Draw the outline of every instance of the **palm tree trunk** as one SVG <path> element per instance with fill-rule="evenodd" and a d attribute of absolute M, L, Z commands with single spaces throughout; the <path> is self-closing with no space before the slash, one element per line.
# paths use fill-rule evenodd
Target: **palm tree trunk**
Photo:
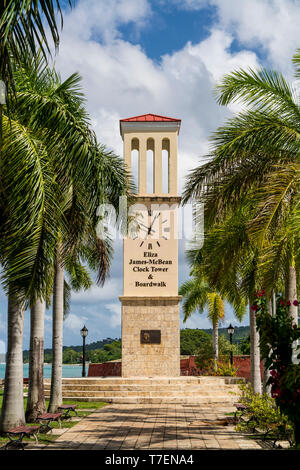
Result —
<path fill-rule="evenodd" d="M 46 409 L 44 394 L 43 369 L 44 363 L 44 322 L 45 304 L 43 300 L 38 299 L 31 309 L 31 320 L 30 343 L 29 368 L 29 382 L 27 406 L 25 415 L 27 422 L 34 422 L 38 415 L 44 413 Z"/>
<path fill-rule="evenodd" d="M 213 322 L 213 333 L 212 331 L 213 337 L 213 356 L 215 368 L 217 367 L 217 362 L 219 357 L 218 338 L 218 330 L 219 322 L 217 321 L 215 322 Z"/>
<path fill-rule="evenodd" d="M 23 339 L 24 317 L 24 301 L 21 295 L 9 293 L 8 298 L 8 326 L 7 345 L 6 366 L 4 392 L 2 410 L 0 424 L 0 428 L 1 432 L 5 432 L 12 428 L 25 424 L 25 418 L 23 396 Z"/>
<path fill-rule="evenodd" d="M 264 359 L 263 378 L 263 393 L 268 395 L 271 396 L 271 386 L 266 384 L 269 379 L 270 377 L 270 371 L 265 365 L 265 361 Z M 267 301 L 267 306 L 268 312 L 272 317 L 273 313 L 273 291 L 270 297 L 269 297 Z"/>
<path fill-rule="evenodd" d="M 58 407 L 62 404 L 62 353 L 63 331 L 64 298 L 64 269 L 61 260 L 60 252 L 62 247 L 58 246 L 57 251 L 54 279 L 53 298 L 53 325 L 52 348 L 52 366 L 51 385 L 50 400 L 48 410 L 50 412 L 56 412 Z"/>
<path fill-rule="evenodd" d="M 298 306 L 293 304 L 294 301 L 297 300 L 297 281 L 296 270 L 295 266 L 290 266 L 289 268 L 288 285 L 287 300 L 291 302 L 291 304 L 289 308 L 289 314 L 291 318 L 292 318 L 293 324 L 298 325 Z"/>
<path fill-rule="evenodd" d="M 251 383 L 254 393 L 259 393 L 260 395 L 262 391 L 261 382 L 260 357 L 259 338 L 259 334 L 256 327 L 256 321 L 255 312 L 251 308 L 251 301 L 249 304 L 250 332 L 250 345 L 251 367 Z"/>

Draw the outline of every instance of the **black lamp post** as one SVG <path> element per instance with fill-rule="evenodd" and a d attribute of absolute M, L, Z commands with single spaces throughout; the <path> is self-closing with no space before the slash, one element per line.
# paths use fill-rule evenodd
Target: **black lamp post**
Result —
<path fill-rule="evenodd" d="M 232 345 L 232 337 L 234 333 L 234 327 L 230 324 L 227 330 L 229 335 L 230 341 L 231 347 Z M 233 352 L 231 348 L 230 357 L 230 361 L 232 367 L 233 364 Z"/>
<path fill-rule="evenodd" d="M 85 339 L 88 334 L 88 330 L 85 325 L 84 326 L 80 331 L 81 335 L 83 338 L 83 350 L 82 367 L 82 377 L 86 377 L 85 364 Z"/>

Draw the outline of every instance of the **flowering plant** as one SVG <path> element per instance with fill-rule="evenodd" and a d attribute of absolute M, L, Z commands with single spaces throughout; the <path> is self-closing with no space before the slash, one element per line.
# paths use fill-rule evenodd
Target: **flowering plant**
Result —
<path fill-rule="evenodd" d="M 293 324 L 288 312 L 290 303 L 280 297 L 277 299 L 276 312 L 275 316 L 270 315 L 267 310 L 265 293 L 261 294 L 262 290 L 256 297 L 252 308 L 256 313 L 256 320 L 257 326 L 260 336 L 260 347 L 261 355 L 265 362 L 265 366 L 270 370 L 270 377 L 267 383 L 271 385 L 271 394 L 283 413 L 287 415 L 294 426 L 296 444 L 300 442 L 300 364 L 293 364 L 293 357 L 295 346 L 300 337 L 300 328 Z M 296 350 L 296 357 L 300 359 L 300 354 Z M 298 301 L 294 299 L 294 305 L 298 305 Z M 295 349 L 299 350 L 299 346 Z"/>

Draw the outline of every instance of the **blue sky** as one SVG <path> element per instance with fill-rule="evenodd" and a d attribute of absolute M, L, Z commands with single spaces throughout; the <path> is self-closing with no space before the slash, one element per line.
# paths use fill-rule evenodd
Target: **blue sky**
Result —
<path fill-rule="evenodd" d="M 122 142 L 119 132 L 119 119 L 146 113 L 152 113 L 181 118 L 182 124 L 179 139 L 179 186 L 182 190 L 186 173 L 201 162 L 201 158 L 208 150 L 209 135 L 234 112 L 238 111 L 239 105 L 224 108 L 217 105 L 213 96 L 214 87 L 224 74 L 241 67 L 271 67 L 283 72 L 287 78 L 293 81 L 291 59 L 295 49 L 299 46 L 300 3 L 295 0 L 77 0 L 74 9 L 65 9 L 64 24 L 59 52 L 54 58 L 58 70 L 64 78 L 76 71 L 82 75 L 82 86 L 87 98 L 87 106 L 99 141 L 122 155 Z M 72 297 L 71 312 L 64 325 L 64 345 L 81 344 L 79 331 L 85 322 L 89 330 L 88 343 L 107 337 L 120 337 L 120 304 L 118 298 L 122 293 L 122 243 L 118 241 L 115 247 L 115 254 L 110 278 L 103 288 L 93 287 L 87 292 L 74 293 Z M 0 353 L 6 350 L 6 297 L 0 289 Z M 179 247 L 179 283 L 188 278 L 189 271 L 184 255 L 185 244 L 183 240 Z M 203 328 L 210 327 L 205 315 L 194 314 L 185 326 Z M 51 346 L 51 310 L 46 314 L 45 331 L 45 347 Z M 25 314 L 24 349 L 29 347 L 29 313 Z M 227 306 L 225 326 L 230 322 L 236 324 L 231 309 Z M 242 324 L 249 324 L 246 316 Z"/>
<path fill-rule="evenodd" d="M 132 30 L 132 24 L 123 25 L 119 30 L 123 36 L 128 38 L 132 43 L 140 45 L 145 51 L 148 57 L 158 61 L 162 55 L 172 53 L 183 48 L 188 41 L 195 45 L 210 35 L 210 28 L 216 16 L 216 9 L 209 7 L 199 10 L 185 9 L 180 9 L 172 4 L 163 4 L 158 1 L 151 2 L 153 11 L 151 19 L 145 27 L 141 35 Z"/>

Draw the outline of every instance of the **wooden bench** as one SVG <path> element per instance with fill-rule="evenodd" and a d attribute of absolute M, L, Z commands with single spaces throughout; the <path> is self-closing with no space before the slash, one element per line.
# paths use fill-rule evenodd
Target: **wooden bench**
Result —
<path fill-rule="evenodd" d="M 62 413 L 43 413 L 37 417 L 37 421 L 41 423 L 41 425 L 39 431 L 40 432 L 47 433 L 45 432 L 51 431 L 52 433 L 53 428 L 49 424 L 53 421 L 57 421 L 59 424 L 60 429 L 61 427 L 61 419 Z"/>
<path fill-rule="evenodd" d="M 66 404 L 58 407 L 58 410 L 63 412 L 62 419 L 67 419 L 71 418 L 70 412 L 74 412 L 77 417 L 78 415 L 78 414 L 76 410 L 77 405 L 75 404 Z"/>
<path fill-rule="evenodd" d="M 25 444 L 22 442 L 24 437 L 27 437 L 34 436 L 36 443 L 38 443 L 38 440 L 36 434 L 39 432 L 40 426 L 20 426 L 11 429 L 7 431 L 7 434 L 10 440 L 9 441 L 5 446 L 4 449 L 7 451 L 8 447 L 12 446 L 23 449 L 24 451 Z M 13 437 L 17 437 L 14 440 Z"/>

